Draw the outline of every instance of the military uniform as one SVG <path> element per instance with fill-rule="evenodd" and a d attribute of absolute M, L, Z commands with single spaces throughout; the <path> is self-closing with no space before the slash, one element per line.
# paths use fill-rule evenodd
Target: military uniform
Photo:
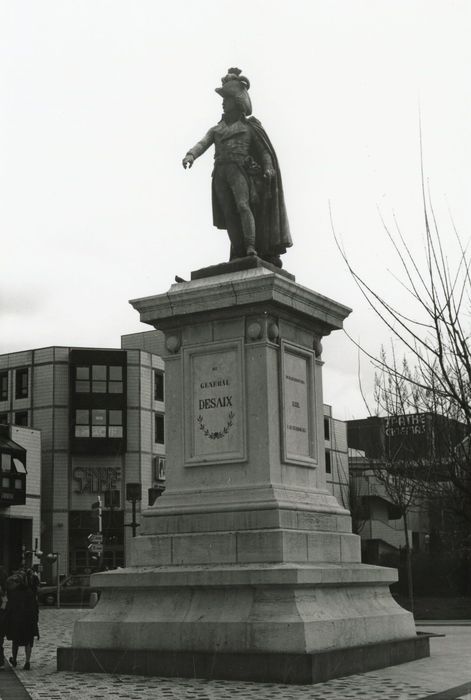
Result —
<path fill-rule="evenodd" d="M 244 117 L 229 125 L 223 118 L 216 126 L 212 127 L 202 139 L 187 152 L 196 159 L 214 143 L 215 148 L 215 165 L 213 173 L 213 192 L 222 213 L 223 225 L 215 223 L 218 227 L 227 229 L 231 243 L 231 259 L 245 256 L 248 249 L 256 247 L 256 231 L 253 207 L 256 206 L 257 192 L 254 176 L 269 168 L 274 168 L 270 153 L 258 138 Z"/>
<path fill-rule="evenodd" d="M 257 255 L 281 267 L 281 256 L 292 243 L 284 200 L 280 171 L 275 151 L 267 135 L 259 121 L 251 116 L 252 108 L 248 91 L 250 84 L 239 68 L 230 68 L 222 80 L 222 86 L 215 91 L 223 97 L 224 114 L 220 122 L 209 130 L 202 140 L 188 151 L 183 161 L 183 167 L 188 167 L 214 143 L 215 149 L 215 158 L 212 182 L 213 223 L 218 228 L 227 230 L 231 243 L 231 259 L 248 255 Z"/>

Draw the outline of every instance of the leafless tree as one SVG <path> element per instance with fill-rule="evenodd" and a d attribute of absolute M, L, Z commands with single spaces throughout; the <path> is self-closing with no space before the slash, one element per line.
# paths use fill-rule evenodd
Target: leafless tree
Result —
<path fill-rule="evenodd" d="M 450 224 L 455 243 L 455 251 L 445 250 L 436 216 L 430 198 L 426 193 L 422 174 L 423 232 L 424 243 L 422 261 L 415 256 L 397 224 L 393 232 L 383 221 L 384 229 L 393 247 L 402 273 L 397 280 L 408 296 L 407 313 L 389 300 L 384 290 L 375 290 L 353 267 L 346 253 L 336 238 L 339 249 L 352 276 L 368 304 L 390 332 L 392 350 L 387 351 L 383 348 L 375 354 L 362 347 L 361 351 L 367 355 L 376 369 L 376 409 L 389 416 L 393 409 L 397 414 L 426 413 L 435 416 L 433 430 L 442 437 L 433 444 L 440 445 L 440 450 L 433 455 L 434 472 L 428 482 L 422 479 L 422 487 L 427 485 L 429 496 L 441 499 L 471 522 L 471 437 L 471 397 L 471 349 L 470 340 L 471 278 L 470 273 L 471 255 L 461 239 L 452 220 Z M 461 427 L 451 431 L 450 425 Z"/>

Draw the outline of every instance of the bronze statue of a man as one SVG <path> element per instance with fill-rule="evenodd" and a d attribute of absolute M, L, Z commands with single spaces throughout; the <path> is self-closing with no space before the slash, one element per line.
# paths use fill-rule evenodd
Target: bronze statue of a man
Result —
<path fill-rule="evenodd" d="M 260 122 L 251 116 L 252 108 L 248 90 L 251 84 L 238 68 L 230 68 L 222 80 L 222 86 L 215 91 L 223 97 L 223 113 L 221 121 L 209 130 L 203 138 L 189 150 L 183 160 L 183 168 L 190 168 L 195 160 L 213 144 L 215 145 L 215 161 L 212 180 L 213 223 L 218 228 L 227 230 L 231 244 L 230 259 L 255 255 L 278 266 L 282 266 L 280 257 L 292 243 L 285 206 L 280 171 L 274 149 Z"/>

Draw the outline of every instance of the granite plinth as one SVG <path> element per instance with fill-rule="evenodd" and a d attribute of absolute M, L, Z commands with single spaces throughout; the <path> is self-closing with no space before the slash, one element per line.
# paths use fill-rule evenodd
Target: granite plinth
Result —
<path fill-rule="evenodd" d="M 394 570 L 360 564 L 360 538 L 352 533 L 350 515 L 326 487 L 322 382 L 321 337 L 341 328 L 350 309 L 297 284 L 291 277 L 254 260 L 231 263 L 200 277 L 173 285 L 167 293 L 132 302 L 143 320 L 166 334 L 166 443 L 168 476 L 164 495 L 142 514 L 140 531 L 127 555 L 128 569 L 93 575 L 93 585 L 102 590 L 98 605 L 75 624 L 71 650 L 59 652 L 59 667 L 95 670 L 98 662 L 122 665 L 123 671 L 185 675 L 199 673 L 207 677 L 312 682 L 325 679 L 323 667 L 333 676 L 409 659 L 425 654 L 427 645 L 416 641 L 413 616 L 394 602 L 388 587 L 398 578 Z"/>

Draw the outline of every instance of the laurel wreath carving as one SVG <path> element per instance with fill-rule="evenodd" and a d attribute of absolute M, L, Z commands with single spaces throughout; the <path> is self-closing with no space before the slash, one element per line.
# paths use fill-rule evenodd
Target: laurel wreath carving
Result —
<path fill-rule="evenodd" d="M 235 414 L 233 411 L 230 411 L 227 417 L 227 421 L 224 427 L 219 431 L 210 431 L 204 422 L 203 417 L 201 414 L 196 419 L 199 425 L 199 429 L 203 431 L 205 436 L 212 440 L 220 439 L 226 436 L 230 431 L 233 425 L 233 419 L 235 418 Z"/>

